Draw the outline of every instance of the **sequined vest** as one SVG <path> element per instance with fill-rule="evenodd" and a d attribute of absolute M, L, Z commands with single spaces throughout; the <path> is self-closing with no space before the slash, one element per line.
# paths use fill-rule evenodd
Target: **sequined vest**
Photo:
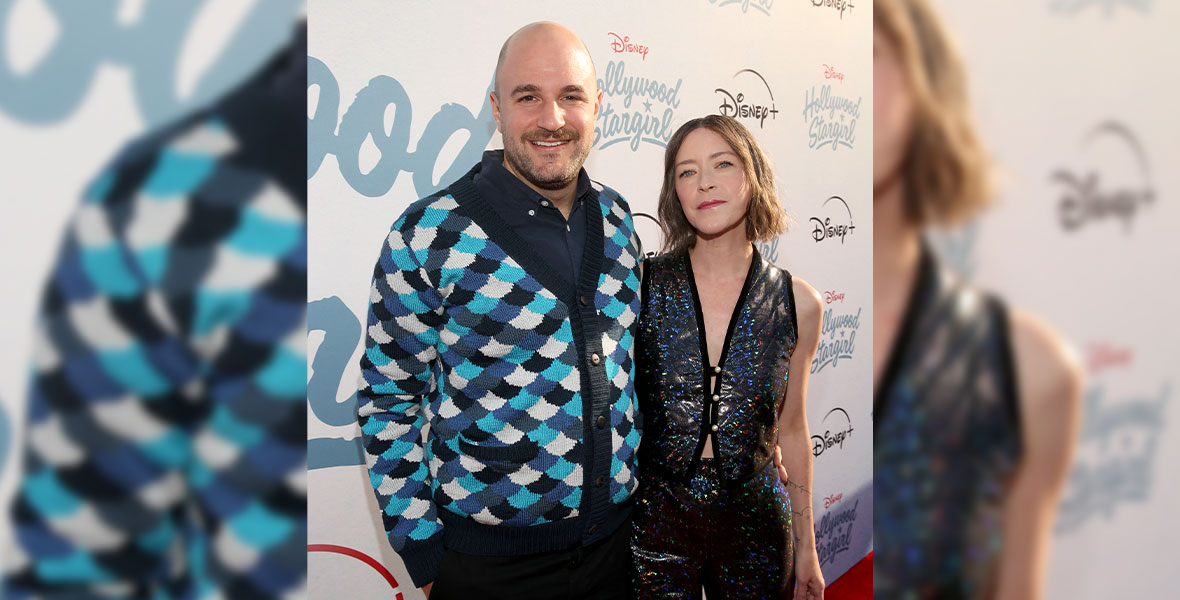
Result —
<path fill-rule="evenodd" d="M 1021 449 L 1015 375 L 1004 307 L 998 300 L 974 290 L 941 265 L 926 251 L 899 334 L 875 398 L 874 443 L 874 540 L 880 540 L 874 560 L 874 593 L 886 598 L 990 598 L 1002 545 L 1002 508 Z"/>
<path fill-rule="evenodd" d="M 644 272 L 637 352 L 637 395 L 645 426 L 640 451 L 640 471 L 683 481 L 695 474 L 708 433 L 713 433 L 713 452 L 720 473 L 726 480 L 738 481 L 760 471 L 773 454 L 790 357 L 797 342 L 796 314 L 790 275 L 762 258 L 756 249 L 734 312 L 731 317 L 719 365 L 709 365 L 703 315 L 688 253 L 667 254 L 648 259 Z"/>

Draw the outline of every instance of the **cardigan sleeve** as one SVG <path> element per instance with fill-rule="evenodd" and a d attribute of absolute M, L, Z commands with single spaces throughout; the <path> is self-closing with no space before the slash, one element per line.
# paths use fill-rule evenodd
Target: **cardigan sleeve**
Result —
<path fill-rule="evenodd" d="M 443 556 L 442 527 L 431 492 L 431 483 L 422 434 L 427 421 L 422 411 L 436 387 L 439 330 L 444 319 L 442 298 L 419 259 L 419 252 L 425 253 L 427 248 L 414 248 L 415 233 L 428 237 L 408 223 L 405 215 L 394 226 L 385 243 L 373 275 L 358 395 L 358 416 L 370 477 L 390 545 L 401 557 L 414 584 L 419 587 L 434 580 Z"/>

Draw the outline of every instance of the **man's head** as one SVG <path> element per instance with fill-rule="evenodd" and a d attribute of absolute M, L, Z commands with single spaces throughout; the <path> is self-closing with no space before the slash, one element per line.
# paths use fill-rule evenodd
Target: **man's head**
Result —
<path fill-rule="evenodd" d="M 497 124 L 504 141 L 505 167 L 540 193 L 568 190 L 576 183 L 577 177 L 592 144 L 594 127 L 601 100 L 594 67 L 588 49 L 578 36 L 564 26 L 550 22 L 539 22 L 524 26 L 509 37 L 501 49 L 490 99 Z"/>

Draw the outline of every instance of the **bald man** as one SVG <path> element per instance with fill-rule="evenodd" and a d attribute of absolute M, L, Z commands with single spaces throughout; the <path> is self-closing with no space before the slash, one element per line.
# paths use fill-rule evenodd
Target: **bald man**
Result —
<path fill-rule="evenodd" d="M 432 598 L 626 598 L 629 579 L 630 497 L 636 486 L 635 452 L 640 437 L 635 422 L 632 349 L 639 304 L 640 247 L 627 203 L 613 190 L 590 179 L 582 167 L 590 149 L 601 97 L 592 60 L 584 43 L 571 30 L 554 23 L 534 23 L 517 30 L 502 46 L 489 99 L 505 148 L 488 152 L 467 174 L 436 194 L 412 204 L 394 224 L 375 268 L 359 392 L 359 417 L 371 478 L 391 545 L 400 554 L 412 580 Z"/>

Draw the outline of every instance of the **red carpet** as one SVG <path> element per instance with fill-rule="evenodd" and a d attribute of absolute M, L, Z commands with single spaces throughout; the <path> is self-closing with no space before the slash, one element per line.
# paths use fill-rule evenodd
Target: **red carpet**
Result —
<path fill-rule="evenodd" d="M 835 581 L 827 584 L 824 594 L 825 600 L 864 600 L 872 598 L 873 578 L 872 560 L 873 555 L 871 552 Z"/>

